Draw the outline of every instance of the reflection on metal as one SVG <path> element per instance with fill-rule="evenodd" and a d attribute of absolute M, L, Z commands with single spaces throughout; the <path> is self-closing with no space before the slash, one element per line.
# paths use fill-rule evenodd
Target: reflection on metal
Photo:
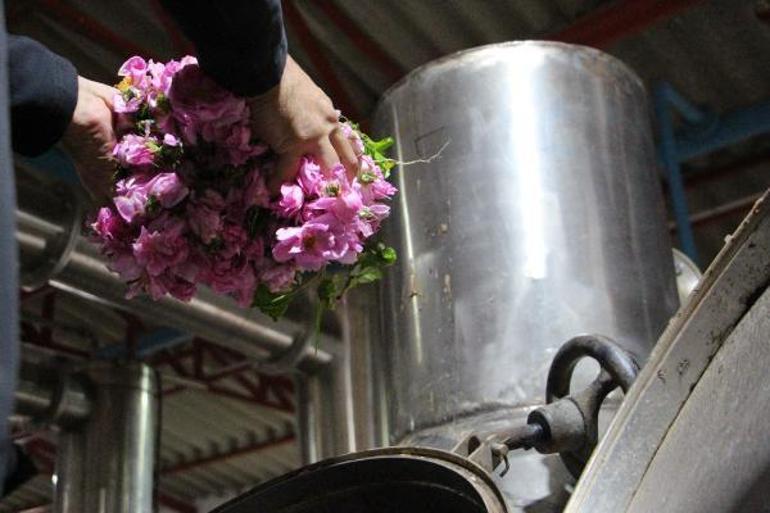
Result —
<path fill-rule="evenodd" d="M 153 370 L 144 364 L 117 365 L 106 363 L 91 365 L 84 373 L 90 382 L 93 401 L 92 413 L 81 427 L 61 430 L 59 442 L 60 450 L 57 460 L 57 489 L 54 507 L 55 513 L 145 513 L 153 510 L 153 484 L 157 430 L 157 383 Z"/>
<path fill-rule="evenodd" d="M 361 443 L 389 442 L 449 449 L 475 431 L 489 432 L 524 423 L 530 410 L 543 402 L 543 386 L 552 357 L 563 342 L 581 333 L 599 333 L 615 340 L 642 362 L 678 304 L 671 254 L 657 178 L 645 91 L 638 77 L 615 59 L 593 49 L 543 42 L 526 42 L 483 47 L 450 56 L 416 70 L 387 93 L 373 121 L 377 135 L 394 134 L 399 162 L 427 159 L 446 146 L 439 159 L 400 167 L 394 172 L 400 192 L 383 236 L 399 251 L 400 261 L 382 283 L 379 297 L 373 289 L 357 291 L 349 300 L 350 341 L 372 349 L 368 360 L 377 364 L 356 373 L 353 390 L 368 386 L 374 413 L 353 411 L 376 428 Z M 546 512 L 560 509 L 569 477 L 556 457 L 524 453 L 510 455 L 511 471 L 500 483 L 513 508 L 539 507 Z M 369 305 L 370 311 L 354 312 L 359 305 Z M 382 368 L 382 383 L 371 377 Z M 578 368 L 578 379 L 588 375 Z"/>
<path fill-rule="evenodd" d="M 767 370 L 770 365 L 770 347 L 767 342 L 770 323 L 770 190 L 757 204 L 708 269 L 694 294 L 669 325 L 589 463 L 565 513 L 602 513 L 668 511 L 700 513 L 765 511 L 770 500 L 767 482 L 770 465 L 770 385 Z"/>
<path fill-rule="evenodd" d="M 60 374 L 50 369 L 26 365 L 21 368 L 17 389 L 15 393 L 15 413 L 24 416 L 32 417 L 35 421 L 62 426 L 70 426 L 84 421 L 91 412 L 91 402 L 87 393 L 86 387 L 81 380 L 73 376 Z"/>
<path fill-rule="evenodd" d="M 288 321 L 276 323 L 253 310 L 245 310 L 237 306 L 232 300 L 218 296 L 207 290 L 203 290 L 187 304 L 168 297 L 156 302 L 146 298 L 125 299 L 125 285 L 107 269 L 105 262 L 95 246 L 73 231 L 79 228 L 81 219 L 69 205 L 78 205 L 76 199 L 59 184 L 54 188 L 39 183 L 28 173 L 19 176 L 19 188 L 17 216 L 18 224 L 17 238 L 20 247 L 22 266 L 22 277 L 31 277 L 22 284 L 26 287 L 35 287 L 47 281 L 55 287 L 85 298 L 115 306 L 162 325 L 171 326 L 199 336 L 233 346 L 251 357 L 264 360 L 282 359 L 296 347 L 293 340 L 304 335 L 305 328 Z M 305 346 L 300 365 L 303 369 L 312 370 L 331 361 L 330 355 L 322 349 Z"/>
<path fill-rule="evenodd" d="M 417 513 L 431 512 L 452 513 L 505 513 L 507 509 L 501 495 L 485 471 L 466 459 L 448 452 L 417 448 L 391 448 L 374 450 L 324 461 L 266 483 L 216 509 L 211 513 L 251 513 L 257 511 L 273 513 L 312 513 L 323 511 L 339 513 L 382 512 Z"/>
<path fill-rule="evenodd" d="M 680 304 L 685 304 L 696 287 L 699 283 L 702 276 L 700 269 L 685 254 L 674 248 L 674 265 L 676 276 L 677 287 Z"/>

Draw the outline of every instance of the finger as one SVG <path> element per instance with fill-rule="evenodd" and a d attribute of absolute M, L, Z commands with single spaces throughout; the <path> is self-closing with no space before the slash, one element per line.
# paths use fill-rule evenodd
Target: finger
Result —
<path fill-rule="evenodd" d="M 350 141 L 345 135 L 340 127 L 337 127 L 332 133 L 329 138 L 332 145 L 340 161 L 345 168 L 347 172 L 349 179 L 353 181 L 359 170 L 359 165 L 357 156 L 355 150 Z"/>
<path fill-rule="evenodd" d="M 98 84 L 97 94 L 105 103 L 111 110 L 114 108 L 114 103 L 113 105 L 115 95 L 119 94 L 118 90 L 110 86 L 103 84 Z"/>
<path fill-rule="evenodd" d="M 320 140 L 316 150 L 311 153 L 315 157 L 323 172 L 328 173 L 336 165 L 340 163 L 340 159 L 330 141 L 327 137 Z"/>
<path fill-rule="evenodd" d="M 295 178 L 299 168 L 300 161 L 302 154 L 296 151 L 291 151 L 279 155 L 277 159 L 275 168 L 268 180 L 268 189 L 272 195 L 277 195 L 282 184 L 287 181 L 291 181 Z"/>

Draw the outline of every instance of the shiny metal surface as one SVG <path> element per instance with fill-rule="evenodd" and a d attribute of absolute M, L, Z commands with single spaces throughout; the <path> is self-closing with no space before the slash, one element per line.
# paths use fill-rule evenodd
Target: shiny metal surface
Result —
<path fill-rule="evenodd" d="M 53 369 L 25 364 L 20 370 L 18 384 L 14 395 L 15 399 L 15 413 L 33 418 L 37 422 L 61 426 L 67 426 L 74 425 L 85 420 L 91 412 L 91 400 L 84 384 L 79 380 L 71 376 L 65 376 Z"/>
<path fill-rule="evenodd" d="M 680 304 L 685 304 L 699 283 L 702 277 L 702 273 L 695 263 L 675 247 L 673 251 L 674 257 L 674 266 L 676 277 L 677 288 Z"/>
<path fill-rule="evenodd" d="M 600 513 L 674 511 L 679 513 L 770 512 L 770 493 L 766 484 L 770 467 L 770 380 L 767 373 L 770 357 L 767 341 L 770 325 L 770 196 L 770 191 L 763 197 L 704 274 L 701 284 L 664 333 L 582 476 L 565 513 Z"/>
<path fill-rule="evenodd" d="M 298 391 L 298 422 L 300 445 L 303 464 L 310 464 L 330 457 L 357 451 L 353 413 L 355 408 L 351 377 L 350 345 L 337 342 L 324 346 L 334 355 L 329 365 L 311 374 L 305 374 L 297 377 Z"/>
<path fill-rule="evenodd" d="M 425 440 L 421 432 L 458 434 L 452 422 L 481 430 L 474 416 L 515 417 L 512 413 L 542 403 L 546 374 L 552 357 L 563 342 L 580 333 L 596 333 L 611 337 L 643 361 L 678 303 L 671 254 L 655 167 L 646 93 L 638 77 L 617 60 L 593 49 L 545 42 L 526 42 L 487 46 L 455 54 L 416 70 L 386 94 L 374 117 L 376 135 L 394 135 L 400 162 L 419 161 L 394 170 L 399 193 L 383 238 L 396 247 L 401 260 L 383 281 L 380 293 L 381 319 L 370 312 L 370 325 L 358 334 L 375 347 L 373 361 L 384 368 L 385 384 L 378 392 L 388 403 L 387 430 L 391 442 Z M 517 491 L 508 493 L 510 503 L 520 508 L 562 492 L 564 481 L 554 480 L 548 459 L 533 454 L 516 484 L 517 468 L 506 478 Z"/>
<path fill-rule="evenodd" d="M 17 237 L 20 253 L 20 281 L 23 288 L 30 290 L 43 286 L 51 276 L 61 271 L 77 241 L 83 215 L 82 202 L 73 189 L 62 183 L 40 178 L 32 180 L 27 174 L 17 180 L 17 196 L 22 202 L 26 198 L 36 198 L 32 203 L 35 213 L 17 208 Z"/>
<path fill-rule="evenodd" d="M 158 385 L 153 370 L 144 364 L 123 364 L 97 363 L 86 369 L 85 374 L 90 381 L 94 404 L 92 413 L 85 424 L 75 430 L 63 431 L 62 438 L 65 449 L 60 457 L 77 461 L 58 463 L 63 472 L 57 481 L 62 487 L 61 493 L 57 492 L 54 512 L 59 513 L 146 513 L 153 509 L 153 485 L 158 427 L 157 406 Z"/>
<path fill-rule="evenodd" d="M 105 262 L 95 246 L 71 230 L 79 230 L 81 217 L 73 213 L 72 196 L 61 184 L 50 190 L 28 174 L 19 179 L 20 190 L 17 213 L 18 225 L 17 238 L 21 251 L 23 276 L 29 276 L 28 287 L 47 282 L 57 288 L 96 301 L 109 304 L 160 324 L 170 326 L 235 347 L 255 359 L 268 360 L 280 357 L 291 350 L 294 340 L 304 336 L 307 331 L 306 327 L 286 320 L 276 323 L 254 310 L 244 310 L 229 299 L 218 296 L 207 290 L 203 290 L 187 304 L 167 297 L 157 302 L 141 297 L 130 300 L 125 299 L 125 285 L 107 269 Z M 310 371 L 331 361 L 330 355 L 322 349 L 306 347 L 299 366 Z"/>

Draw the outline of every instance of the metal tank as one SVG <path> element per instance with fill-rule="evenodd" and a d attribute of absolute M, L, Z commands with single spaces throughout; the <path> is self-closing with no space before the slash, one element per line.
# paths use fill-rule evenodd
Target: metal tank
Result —
<path fill-rule="evenodd" d="M 523 422 L 532 407 L 541 404 L 550 362 L 562 343 L 581 333 L 598 333 L 612 338 L 643 362 L 678 304 L 675 277 L 657 173 L 645 89 L 639 78 L 618 60 L 590 48 L 546 42 L 524 42 L 493 45 L 461 52 L 421 67 L 388 91 L 375 114 L 373 126 L 377 136 L 392 135 L 396 140 L 394 157 L 402 163 L 393 171 L 399 191 L 383 237 L 398 250 L 400 260 L 377 288 L 360 289 L 348 299 L 346 329 L 356 361 L 369 362 L 368 370 L 353 373 L 353 389 L 368 397 L 369 408 L 356 411 L 360 445 L 384 443 L 451 448 L 471 432 L 492 431 Z M 570 480 L 559 459 L 521 451 L 510 455 L 511 472 L 499 483 L 512 511 L 560 511 L 567 496 L 564 485 Z"/>

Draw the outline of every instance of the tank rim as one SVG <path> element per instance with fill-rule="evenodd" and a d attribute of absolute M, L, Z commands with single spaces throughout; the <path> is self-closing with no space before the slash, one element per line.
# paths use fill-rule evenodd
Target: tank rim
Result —
<path fill-rule="evenodd" d="M 631 67 L 621 60 L 603 51 L 589 46 L 545 40 L 516 40 L 483 45 L 465 49 L 443 56 L 425 63 L 412 70 L 383 92 L 372 112 L 376 113 L 394 92 L 423 74 L 429 69 L 449 63 L 463 60 L 469 56 L 501 49 L 508 49 L 524 47 L 540 47 L 550 49 L 569 49 L 579 54 L 602 60 L 617 68 L 630 79 L 636 85 L 646 91 L 646 88 L 642 79 Z"/>

